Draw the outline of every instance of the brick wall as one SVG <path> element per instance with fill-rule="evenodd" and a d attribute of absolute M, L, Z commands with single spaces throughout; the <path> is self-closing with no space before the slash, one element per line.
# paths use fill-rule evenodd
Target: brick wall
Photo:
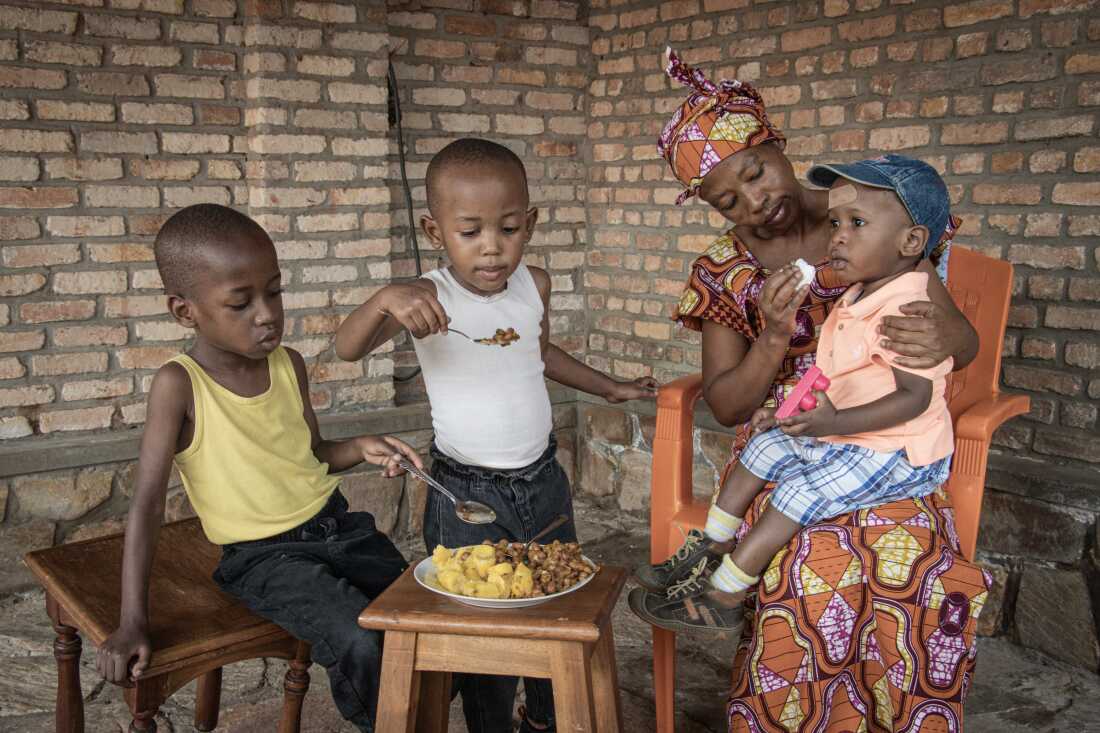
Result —
<path fill-rule="evenodd" d="M 423 212 L 423 174 L 431 155 L 456 135 L 475 134 L 504 141 L 525 159 L 541 221 L 527 261 L 550 269 L 553 281 L 554 331 L 561 345 L 579 353 L 584 343 L 583 302 L 578 292 L 585 239 L 583 137 L 589 30 L 576 2 L 443 2 L 424 10 L 378 2 L 315 3 L 292 0 L 172 0 L 109 4 L 88 0 L 83 8 L 5 1 L 0 8 L 0 252 L 0 440 L 138 426 L 144 421 L 144 395 L 156 366 L 186 345 L 187 334 L 166 315 L 151 252 L 152 235 L 173 209 L 204 200 L 233 205 L 251 213 L 275 238 L 286 279 L 287 344 L 300 349 L 312 363 L 314 405 L 322 412 L 352 411 L 393 404 L 393 345 L 360 364 L 341 363 L 331 354 L 330 338 L 341 316 L 392 278 L 413 275 L 393 135 L 387 119 L 386 51 L 395 49 L 417 217 Z M 395 358 L 407 365 L 413 356 L 405 343 Z M 435 267 L 439 258 L 428 251 L 424 267 Z"/>
<path fill-rule="evenodd" d="M 664 378 L 700 368 L 698 336 L 668 323 L 691 261 L 727 224 L 704 204 L 670 205 L 679 188 L 666 173 L 653 145 L 657 132 L 686 92 L 671 86 L 660 71 L 662 50 L 669 43 L 712 76 L 752 80 L 764 94 L 772 118 L 788 135 L 788 152 L 800 177 L 813 162 L 850 160 L 889 150 L 927 159 L 945 174 L 955 211 L 966 220 L 958 242 L 1015 263 L 1018 280 L 1005 345 L 1004 384 L 1032 395 L 1032 413 L 999 431 L 997 445 L 1015 455 L 1084 467 L 1100 462 L 1096 424 L 1100 385 L 1100 280 L 1096 242 L 1100 231 L 1100 120 L 1100 23 L 1095 2 L 1082 0 L 996 0 L 958 3 L 876 0 L 752 3 L 748 0 L 683 0 L 621 4 L 595 0 L 590 13 L 594 67 L 590 91 L 589 248 L 584 278 L 589 311 L 588 362 L 623 376 L 652 373 Z"/>
<path fill-rule="evenodd" d="M 389 274 L 388 191 L 382 183 L 387 161 L 384 6 L 375 3 L 249 2 L 246 7 L 224 0 L 153 0 L 74 9 L 42 3 L 4 3 L 0 10 L 0 208 L 2 246 L 0 370 L 0 435 L 8 439 L 142 424 L 145 392 L 156 367 L 186 345 L 187 333 L 167 317 L 151 250 L 152 236 L 172 210 L 197 202 L 216 202 L 248 210 L 276 240 L 287 287 L 287 343 L 312 358 L 325 353 L 339 315 Z M 339 364 L 328 356 L 314 367 L 314 402 L 321 408 L 387 404 L 393 395 L 385 356 L 363 364 Z"/>

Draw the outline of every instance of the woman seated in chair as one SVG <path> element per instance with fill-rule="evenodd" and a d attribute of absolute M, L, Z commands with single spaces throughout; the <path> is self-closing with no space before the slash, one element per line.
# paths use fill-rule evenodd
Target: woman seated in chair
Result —
<path fill-rule="evenodd" d="M 746 601 L 745 629 L 734 663 L 734 680 L 727 711 L 730 731 L 817 730 L 888 730 L 961 729 L 962 704 L 975 660 L 974 626 L 989 583 L 982 570 L 960 557 L 949 503 L 942 489 L 929 496 L 896 501 L 806 527 L 775 557 Z M 679 203 L 696 194 L 735 224 L 695 261 L 679 307 L 678 322 L 702 333 L 703 395 L 718 421 L 737 428 L 727 475 L 747 442 L 750 418 L 757 408 L 778 406 L 813 362 L 820 326 L 844 290 L 825 258 L 831 233 L 827 192 L 802 188 L 784 151 L 785 138 L 768 120 L 761 97 L 750 85 L 734 81 L 715 84 L 670 53 L 667 73 L 693 90 L 660 135 L 658 147 L 685 188 Z M 882 345 L 900 355 L 896 363 L 929 368 L 953 356 L 958 370 L 977 355 L 977 337 L 944 288 L 951 237 L 960 222 L 953 219 L 931 258 L 919 267 L 929 275 L 927 299 L 901 308 L 908 316 L 887 318 Z M 643 585 L 681 593 L 718 564 L 703 533 L 694 530 L 676 556 L 663 566 L 644 566 L 639 573 Z M 739 531 L 743 534 L 759 516 L 772 489 L 766 488 L 756 499 Z M 808 288 L 800 285 L 797 268 L 785 267 L 798 258 L 816 264 Z M 769 331 L 768 324 L 788 323 L 795 312 L 793 336 Z M 632 595 L 631 606 L 659 601 L 639 588 Z"/>

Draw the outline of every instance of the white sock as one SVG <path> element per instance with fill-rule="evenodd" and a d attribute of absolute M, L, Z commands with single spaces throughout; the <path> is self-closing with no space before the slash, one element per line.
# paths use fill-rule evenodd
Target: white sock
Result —
<path fill-rule="evenodd" d="M 707 520 L 704 531 L 708 538 L 717 542 L 726 542 L 733 539 L 743 522 L 742 518 L 734 516 L 724 511 L 716 503 L 711 505 L 707 516 Z"/>
<path fill-rule="evenodd" d="M 732 560 L 731 556 L 727 554 L 723 558 L 721 565 L 710 575 L 710 582 L 713 587 L 719 590 L 732 593 L 745 590 L 754 586 L 759 582 L 759 576 L 751 576 L 739 568 Z"/>

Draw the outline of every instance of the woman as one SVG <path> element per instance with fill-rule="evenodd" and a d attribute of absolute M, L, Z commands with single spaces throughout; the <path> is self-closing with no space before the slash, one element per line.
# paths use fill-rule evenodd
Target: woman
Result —
<path fill-rule="evenodd" d="M 730 731 L 885 731 L 960 730 L 963 699 L 976 652 L 973 629 L 989 583 L 980 569 L 960 558 L 947 497 L 939 492 L 922 499 L 899 501 L 805 528 L 773 561 L 748 604 L 744 634 L 734 664 L 734 680 L 727 712 Z M 677 314 L 682 325 L 702 331 L 703 395 L 719 422 L 737 427 L 730 464 L 734 464 L 747 439 L 749 418 L 759 406 L 777 406 L 813 362 L 818 328 L 842 291 L 826 260 L 830 232 L 826 192 L 803 189 L 783 151 L 785 139 L 768 121 L 761 97 L 747 84 L 724 81 L 716 85 L 670 53 L 667 73 L 694 90 L 663 131 L 658 145 L 677 178 L 687 187 L 679 201 L 697 194 L 736 225 L 695 261 Z M 928 300 L 911 304 L 885 328 L 885 344 L 913 367 L 930 367 L 953 355 L 957 369 L 969 363 L 977 353 L 977 336 L 953 303 L 939 277 L 929 277 Z M 799 257 L 816 265 L 814 282 L 801 288 L 797 269 L 788 264 Z M 944 277 L 954 221 L 933 258 Z M 631 595 L 632 609 L 662 600 L 637 588 Z M 770 491 L 764 490 L 746 519 L 743 533 L 759 513 Z M 787 322 L 796 310 L 796 326 L 792 336 L 768 326 Z"/>

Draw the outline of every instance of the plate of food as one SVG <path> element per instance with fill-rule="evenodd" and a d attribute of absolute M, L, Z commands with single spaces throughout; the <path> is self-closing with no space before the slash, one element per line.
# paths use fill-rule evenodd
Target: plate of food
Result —
<path fill-rule="evenodd" d="M 523 543 L 508 543 L 506 539 L 494 544 L 487 540 L 481 544 L 454 548 L 436 547 L 432 555 L 418 563 L 414 570 L 414 577 L 419 584 L 430 591 L 468 605 L 487 608 L 512 608 L 534 606 L 575 591 L 587 584 L 599 570 L 599 566 L 583 555 L 578 544 L 557 541 L 544 545 L 532 543 L 522 562 L 517 559 L 522 553 Z"/>

